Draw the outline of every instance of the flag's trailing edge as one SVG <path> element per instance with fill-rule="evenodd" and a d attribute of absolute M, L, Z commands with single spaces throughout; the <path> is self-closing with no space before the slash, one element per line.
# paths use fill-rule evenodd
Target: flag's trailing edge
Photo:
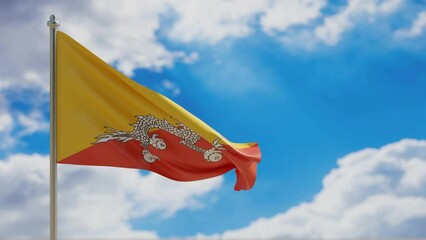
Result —
<path fill-rule="evenodd" d="M 58 163 L 86 165 L 109 166 L 142 169 L 148 170 L 178 181 L 192 181 L 214 177 L 225 173 L 235 168 L 237 176 L 235 190 L 247 190 L 253 187 L 256 177 L 256 167 L 260 160 L 260 151 L 257 144 L 253 143 L 236 144 L 229 141 L 206 124 L 166 97 L 143 86 L 128 78 L 107 64 L 63 32 L 58 31 L 57 36 L 57 148 Z"/>

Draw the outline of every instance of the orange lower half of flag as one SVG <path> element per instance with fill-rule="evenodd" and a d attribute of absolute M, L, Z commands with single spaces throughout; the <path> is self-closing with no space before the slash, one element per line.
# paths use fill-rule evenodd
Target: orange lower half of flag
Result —
<path fill-rule="evenodd" d="M 124 142 L 113 140 L 106 142 L 94 144 L 79 152 L 63 159 L 58 163 L 69 164 L 107 166 L 141 169 L 152 171 L 171 179 L 179 181 L 191 181 L 205 179 L 221 175 L 235 168 L 236 169 L 237 181 L 235 186 L 235 190 L 249 190 L 254 184 L 256 176 L 256 166 L 260 159 L 260 151 L 257 144 L 242 148 L 236 148 L 229 145 L 223 145 L 222 158 L 219 162 L 210 162 L 203 158 L 203 154 L 192 149 L 180 143 L 181 139 L 163 130 L 157 130 L 150 134 L 158 134 L 167 144 L 167 148 L 162 151 L 151 146 L 149 147 L 148 151 L 159 158 L 153 164 L 145 161 L 142 153 L 144 149 L 141 145 L 139 141 L 135 140 Z M 202 138 L 197 142 L 196 146 L 204 149 L 208 149 L 212 148 L 212 144 Z"/>

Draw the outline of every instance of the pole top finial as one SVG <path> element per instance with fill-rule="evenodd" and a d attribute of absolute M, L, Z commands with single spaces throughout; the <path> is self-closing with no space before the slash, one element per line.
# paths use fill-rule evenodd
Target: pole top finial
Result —
<path fill-rule="evenodd" d="M 48 23 L 47 21 L 47 25 L 51 28 L 55 28 L 60 26 L 60 24 L 58 20 L 57 20 L 55 15 L 53 13 L 50 17 Z"/>

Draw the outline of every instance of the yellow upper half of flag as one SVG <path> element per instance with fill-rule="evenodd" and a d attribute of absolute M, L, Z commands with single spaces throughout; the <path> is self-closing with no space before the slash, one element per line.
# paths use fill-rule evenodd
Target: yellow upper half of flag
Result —
<path fill-rule="evenodd" d="M 90 147 L 105 130 L 105 126 L 124 131 L 132 131 L 132 126 L 128 125 L 137 121 L 136 115 L 152 115 L 157 118 L 166 120 L 171 124 L 182 123 L 208 141 L 211 142 L 220 137 L 222 143 L 231 145 L 237 148 L 247 147 L 253 144 L 237 144 L 229 142 L 213 129 L 193 115 L 166 97 L 143 86 L 125 76 L 110 66 L 63 32 L 58 31 L 57 36 L 57 144 L 58 161 Z"/>

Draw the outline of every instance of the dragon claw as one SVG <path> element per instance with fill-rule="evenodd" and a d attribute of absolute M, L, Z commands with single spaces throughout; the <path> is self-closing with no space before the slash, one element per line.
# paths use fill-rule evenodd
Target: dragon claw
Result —
<path fill-rule="evenodd" d="M 223 146 L 223 145 L 219 143 L 220 139 L 221 138 L 219 138 L 212 142 L 213 147 L 205 151 L 203 155 L 204 159 L 210 162 L 217 162 L 221 160 L 223 156 L 222 157 L 222 152 L 219 150 L 226 150 Z"/>
<path fill-rule="evenodd" d="M 148 163 L 152 163 L 156 161 L 157 159 L 158 161 L 158 157 L 152 154 L 148 151 L 147 150 L 143 150 L 142 153 L 144 157 L 144 160 L 148 162 Z"/>
<path fill-rule="evenodd" d="M 157 138 L 158 134 L 153 134 L 149 141 L 150 141 L 150 144 L 157 149 L 162 150 L 166 149 L 167 146 L 163 139 L 159 138 Z"/>
<path fill-rule="evenodd" d="M 213 148 L 206 150 L 203 155 L 204 159 L 210 162 L 217 162 L 221 160 L 222 158 L 222 153 L 214 148 Z"/>

